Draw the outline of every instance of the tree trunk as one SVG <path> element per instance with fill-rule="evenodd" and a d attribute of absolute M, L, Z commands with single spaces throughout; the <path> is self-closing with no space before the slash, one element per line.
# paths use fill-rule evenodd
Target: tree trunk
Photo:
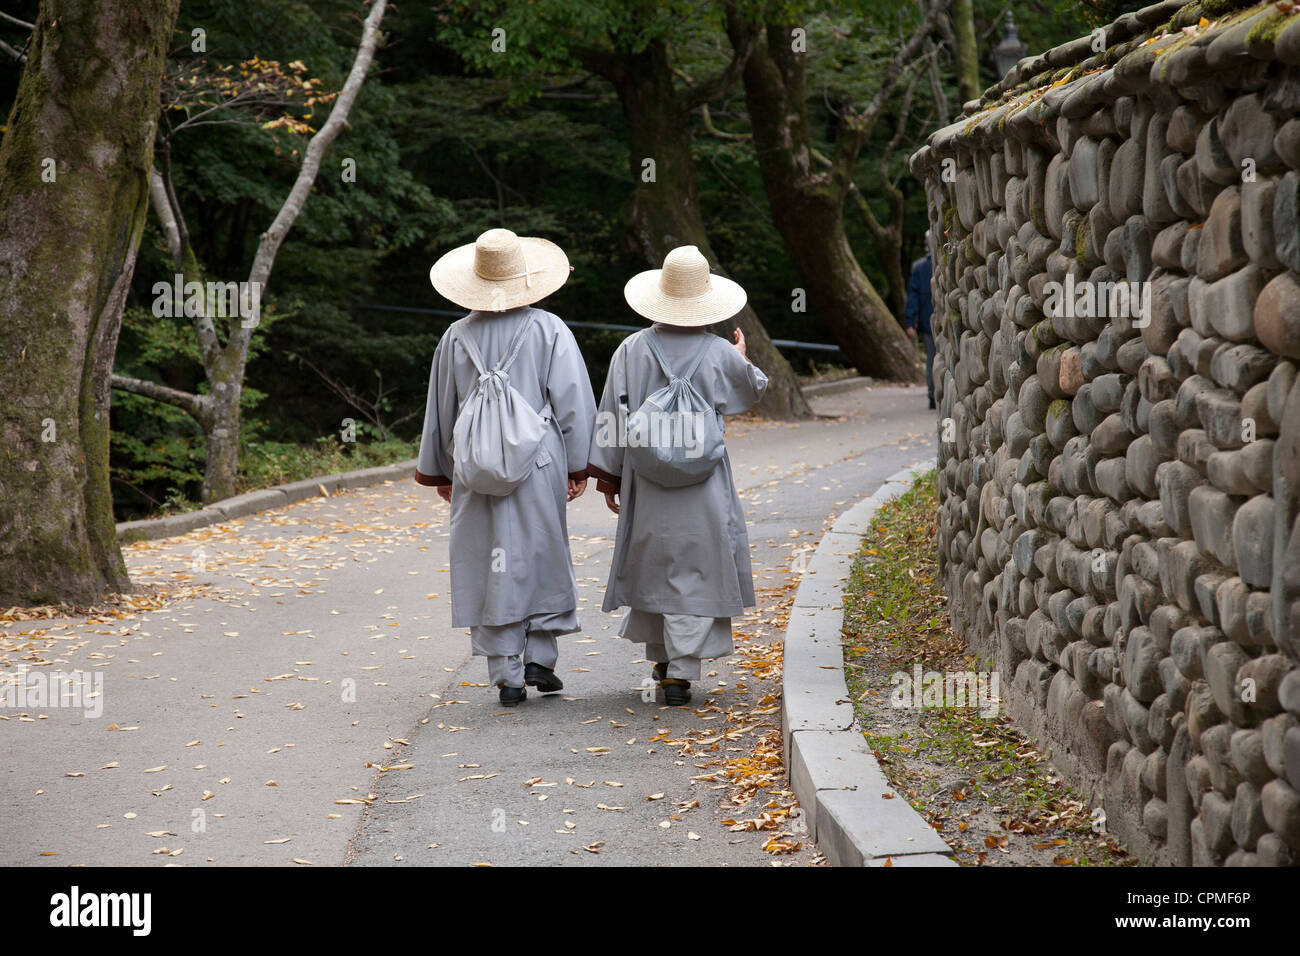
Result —
<path fill-rule="evenodd" d="M 242 417 L 241 400 L 246 356 L 241 354 L 231 354 L 227 350 L 209 375 L 210 392 L 205 398 L 203 414 L 199 421 L 205 436 L 205 470 L 200 501 L 207 503 L 233 497 L 237 492 L 237 485 Z"/>
<path fill-rule="evenodd" d="M 877 254 L 888 284 L 885 299 L 888 308 L 895 320 L 901 325 L 905 317 L 907 277 L 904 273 L 901 258 L 901 244 L 895 236 L 876 241 Z"/>
<path fill-rule="evenodd" d="M 842 206 L 850 188 L 852 169 L 864 133 L 846 120 L 840 132 L 842 141 L 829 169 L 814 168 L 814 153 L 806 125 L 803 55 L 792 50 L 790 27 L 774 24 L 749 58 L 743 72 L 746 101 L 754 136 L 755 150 L 775 226 L 815 308 L 843 352 L 862 374 L 906 382 L 921 380 L 915 348 L 856 261 L 844 232 Z M 740 45 L 752 28 L 731 9 L 728 14 L 728 28 L 733 44 Z"/>
<path fill-rule="evenodd" d="M 875 221 L 873 232 L 878 261 L 885 275 L 888 288 L 884 297 L 895 320 L 901 325 L 905 316 L 906 294 L 909 275 L 904 272 L 902 257 L 902 247 L 904 200 L 901 190 L 888 179 L 887 158 L 881 165 L 881 183 L 879 188 L 886 198 L 889 210 L 887 221 L 882 224 Z"/>
<path fill-rule="evenodd" d="M 635 246 L 653 268 L 659 268 L 667 252 L 680 245 L 695 245 L 708 260 L 715 274 L 726 275 L 710 245 L 700 209 L 691 140 L 689 112 L 674 84 L 674 78 L 665 45 L 658 40 L 637 53 L 619 55 L 616 69 L 602 71 L 614 83 L 628 123 L 630 169 L 637 185 L 632 199 L 630 230 Z M 774 345 L 754 310 L 748 305 L 728 326 L 740 328 L 745 336 L 749 358 L 769 376 L 769 386 L 757 410 L 778 420 L 808 418 L 812 414 L 791 366 Z M 654 161 L 654 181 L 644 181 L 645 159 Z"/>
<path fill-rule="evenodd" d="M 809 301 L 815 304 L 838 344 L 862 374 L 903 382 L 921 381 L 916 349 L 856 261 L 843 230 L 838 210 L 790 199 L 790 210 L 782 213 L 777 227 L 785 240 L 788 253 L 806 285 Z"/>
<path fill-rule="evenodd" d="M 879 188 L 886 198 L 888 206 L 888 216 L 885 222 L 881 223 L 856 185 L 850 185 L 850 192 L 868 225 L 879 264 L 884 272 L 888 286 L 884 298 L 895 320 L 902 325 L 905 313 L 907 278 L 904 274 L 902 260 L 902 233 L 904 209 L 904 198 L 902 192 L 888 178 L 888 154 L 881 164 L 881 183 Z"/>
<path fill-rule="evenodd" d="M 130 587 L 117 542 L 109 481 L 109 383 L 122 314 L 148 206 L 148 183 L 164 61 L 180 0 L 46 0 L 42 3 L 16 98 L 0 148 L 0 335 L 6 360 L 0 370 L 0 606 L 57 602 L 90 603 L 103 593 Z"/>
<path fill-rule="evenodd" d="M 973 0 L 953 0 L 953 27 L 956 48 L 954 52 L 957 73 L 959 93 L 963 103 L 980 97 L 982 90 L 979 74 L 979 61 L 976 32 L 974 23 Z"/>

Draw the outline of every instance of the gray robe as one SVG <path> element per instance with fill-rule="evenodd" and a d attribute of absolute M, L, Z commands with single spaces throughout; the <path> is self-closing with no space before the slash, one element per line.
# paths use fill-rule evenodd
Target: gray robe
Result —
<path fill-rule="evenodd" d="M 745 518 L 734 484 L 729 456 L 725 455 L 705 481 L 680 488 L 667 488 L 637 475 L 609 425 L 616 416 L 638 409 L 648 395 L 667 384 L 667 379 L 644 340 L 647 329 L 627 337 L 613 356 L 592 440 L 589 473 L 600 480 L 598 490 L 618 489 L 621 498 L 615 549 L 602 610 L 609 612 L 622 606 L 666 614 L 688 614 L 714 618 L 736 616 L 755 603 Z M 691 382 L 703 398 L 724 414 L 739 414 L 756 405 L 769 381 L 762 371 L 744 359 L 729 342 L 704 330 L 655 325 L 671 368 L 680 373 L 700 348 L 703 335 L 712 339 L 709 350 Z"/>
<path fill-rule="evenodd" d="M 454 468 L 452 438 L 461 397 L 468 395 L 478 378 L 471 359 L 448 333 L 441 338 L 433 359 L 416 479 L 423 485 L 452 485 L 450 555 L 453 627 L 502 626 L 539 614 L 570 611 L 577 607 L 577 586 L 572 567 L 566 517 L 567 479 L 585 477 L 595 408 L 589 375 L 572 333 L 557 316 L 542 310 L 525 307 L 504 312 L 471 313 L 453 326 L 474 340 L 488 368 L 501 361 L 525 313 L 531 309 L 535 317 L 509 373 L 510 384 L 540 413 L 549 402 L 554 418 L 540 448 L 534 473 L 508 496 L 480 495 L 451 483 Z"/>

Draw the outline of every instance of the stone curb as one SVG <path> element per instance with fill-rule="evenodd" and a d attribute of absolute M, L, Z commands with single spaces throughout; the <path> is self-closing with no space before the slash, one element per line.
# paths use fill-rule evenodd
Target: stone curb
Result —
<path fill-rule="evenodd" d="M 298 502 L 312 497 L 327 496 L 337 491 L 355 489 L 389 481 L 409 478 L 413 475 L 416 462 L 412 459 L 400 463 L 307 479 L 250 492 L 212 503 L 200 510 L 161 518 L 122 522 L 115 525 L 120 545 L 182 535 L 196 529 Z"/>
<path fill-rule="evenodd" d="M 816 383 L 801 387 L 801 391 L 806 395 L 831 394 L 853 390 L 857 388 L 876 384 L 876 379 L 869 377 L 856 376 L 827 382 Z"/>
<path fill-rule="evenodd" d="M 935 467 L 933 461 L 891 475 L 879 489 L 842 514 L 825 534 L 803 575 L 787 625 L 784 646 L 782 729 L 792 786 L 804 811 L 810 834 L 833 866 L 881 866 L 888 857 L 894 866 L 955 866 L 949 846 L 902 797 L 884 798 L 893 789 L 859 733 L 853 729 L 854 709 L 845 684 L 841 638 L 843 618 L 843 587 L 865 534 L 879 506 L 909 490 L 917 476 Z"/>

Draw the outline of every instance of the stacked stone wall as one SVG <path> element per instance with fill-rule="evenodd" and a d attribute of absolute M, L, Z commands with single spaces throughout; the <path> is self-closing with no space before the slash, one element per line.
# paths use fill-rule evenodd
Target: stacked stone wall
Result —
<path fill-rule="evenodd" d="M 911 159 L 927 190 L 933 240 L 939 417 L 940 561 L 955 625 L 998 667 L 1006 709 L 1050 750 L 1053 760 L 1103 807 L 1107 827 L 1147 862 L 1181 865 L 1293 865 L 1300 861 L 1300 250 L 1300 7 L 1160 3 L 1022 64 Z"/>

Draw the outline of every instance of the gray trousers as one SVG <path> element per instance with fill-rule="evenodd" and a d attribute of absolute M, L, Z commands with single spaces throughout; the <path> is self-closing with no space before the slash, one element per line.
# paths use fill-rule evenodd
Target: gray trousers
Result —
<path fill-rule="evenodd" d="M 553 671 L 558 661 L 557 635 L 580 631 L 576 609 L 568 611 L 533 615 L 523 621 L 497 626 L 479 625 L 470 628 L 472 655 L 488 657 L 489 683 L 495 686 L 524 687 L 525 666 L 529 663 L 536 663 Z"/>
<path fill-rule="evenodd" d="M 622 638 L 646 644 L 645 658 L 657 663 L 668 663 L 666 677 L 691 681 L 700 680 L 701 660 L 729 656 L 734 650 L 730 617 L 715 618 L 685 614 L 662 614 L 629 608 L 619 632 Z"/>

